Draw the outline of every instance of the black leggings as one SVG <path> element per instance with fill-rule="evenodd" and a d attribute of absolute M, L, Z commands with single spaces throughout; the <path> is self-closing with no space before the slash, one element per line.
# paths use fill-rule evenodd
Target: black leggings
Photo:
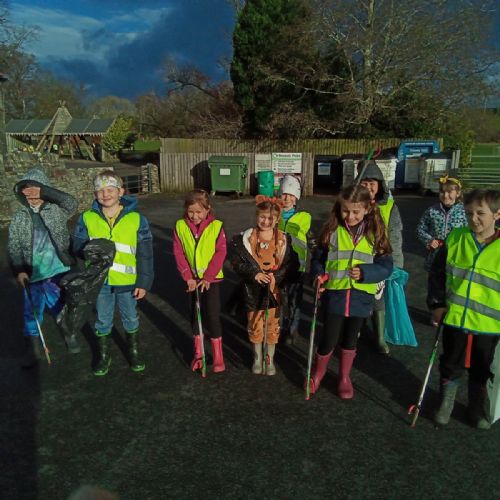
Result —
<path fill-rule="evenodd" d="M 359 332 L 366 318 L 354 317 L 346 317 L 334 314 L 325 314 L 323 334 L 320 342 L 318 346 L 318 354 L 325 355 L 331 352 L 338 344 L 342 349 L 351 350 L 356 348 Z"/>
<path fill-rule="evenodd" d="M 215 283 L 211 283 L 209 289 L 199 293 L 201 305 L 201 312 L 203 328 L 203 333 L 212 338 L 218 338 L 222 336 L 222 331 L 220 317 L 221 311 L 220 288 L 220 282 Z M 199 330 L 198 327 L 196 307 L 196 293 L 192 292 L 190 294 L 191 324 L 193 334 L 198 334 Z"/>
<path fill-rule="evenodd" d="M 445 379 L 457 379 L 461 377 L 465 370 L 465 364 L 467 340 L 467 335 L 462 331 L 446 325 L 443 328 L 442 342 L 443 344 L 443 352 L 440 358 L 440 367 L 441 377 Z M 496 346 L 499 340 L 498 335 L 474 335 L 472 341 L 471 360 L 469 371 L 469 380 L 479 384 L 484 385 L 491 376 L 490 366 L 493 361 Z"/>

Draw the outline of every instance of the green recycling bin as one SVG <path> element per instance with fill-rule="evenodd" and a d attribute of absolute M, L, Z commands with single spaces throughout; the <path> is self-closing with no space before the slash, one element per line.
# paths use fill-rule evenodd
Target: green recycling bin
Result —
<path fill-rule="evenodd" d="M 212 192 L 213 195 L 217 192 L 230 192 L 234 191 L 240 196 L 245 190 L 245 185 L 248 168 L 248 159 L 243 156 L 212 156 L 208 160 L 208 164 L 210 169 Z"/>
<path fill-rule="evenodd" d="M 264 171 L 259 171 L 257 175 L 258 187 L 258 194 L 272 197 L 274 193 L 274 172 L 271 170 L 266 170 Z"/>

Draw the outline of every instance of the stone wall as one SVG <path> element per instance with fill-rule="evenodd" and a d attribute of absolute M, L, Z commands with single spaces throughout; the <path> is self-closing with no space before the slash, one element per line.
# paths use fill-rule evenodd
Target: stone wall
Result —
<path fill-rule="evenodd" d="M 19 204 L 13 192 L 14 185 L 32 168 L 36 166 L 41 167 L 48 176 L 53 186 L 63 191 L 68 192 L 77 198 L 79 202 L 79 211 L 89 208 L 94 196 L 93 191 L 92 180 L 96 174 L 105 169 L 109 169 L 109 165 L 102 165 L 96 168 L 92 167 L 76 168 L 71 167 L 67 168 L 65 161 L 60 159 L 57 155 L 22 152 L 14 152 L 9 155 L 0 166 L 0 227 L 5 227 L 9 222 L 13 213 L 18 208 Z"/>

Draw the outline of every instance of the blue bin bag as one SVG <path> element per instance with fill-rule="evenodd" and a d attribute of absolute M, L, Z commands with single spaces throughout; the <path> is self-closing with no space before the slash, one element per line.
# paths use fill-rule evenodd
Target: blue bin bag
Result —
<path fill-rule="evenodd" d="M 395 345 L 413 346 L 414 347 L 418 345 L 408 311 L 404 288 L 408 280 L 408 273 L 400 268 L 394 267 L 392 274 L 385 282 L 385 288 L 384 292 L 385 300 L 385 310 L 386 316 L 384 336 L 385 340 Z"/>

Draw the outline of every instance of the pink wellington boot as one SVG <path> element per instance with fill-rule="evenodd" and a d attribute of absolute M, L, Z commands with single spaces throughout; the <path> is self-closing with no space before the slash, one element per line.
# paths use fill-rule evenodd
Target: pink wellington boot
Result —
<path fill-rule="evenodd" d="M 350 374 L 355 356 L 356 356 L 356 349 L 350 350 L 340 349 L 339 379 L 338 384 L 338 394 L 341 399 L 352 399 L 354 394 L 352 383 L 350 378 Z"/>
<path fill-rule="evenodd" d="M 202 358 L 202 350 L 200 338 L 200 335 L 194 335 L 193 340 L 194 338 L 194 355 L 193 359 L 191 363 L 191 367 L 192 371 L 201 370 L 203 365 Z"/>
<path fill-rule="evenodd" d="M 333 350 L 325 355 L 321 355 L 316 352 L 316 356 L 314 364 L 312 368 L 310 383 L 310 394 L 313 394 L 319 390 L 320 384 L 326 373 L 329 361 L 332 355 Z M 306 378 L 305 385 L 308 383 Z"/>
<path fill-rule="evenodd" d="M 225 371 L 225 366 L 223 357 L 222 336 L 217 338 L 212 338 L 211 341 L 213 357 L 213 373 L 217 373 Z"/>

